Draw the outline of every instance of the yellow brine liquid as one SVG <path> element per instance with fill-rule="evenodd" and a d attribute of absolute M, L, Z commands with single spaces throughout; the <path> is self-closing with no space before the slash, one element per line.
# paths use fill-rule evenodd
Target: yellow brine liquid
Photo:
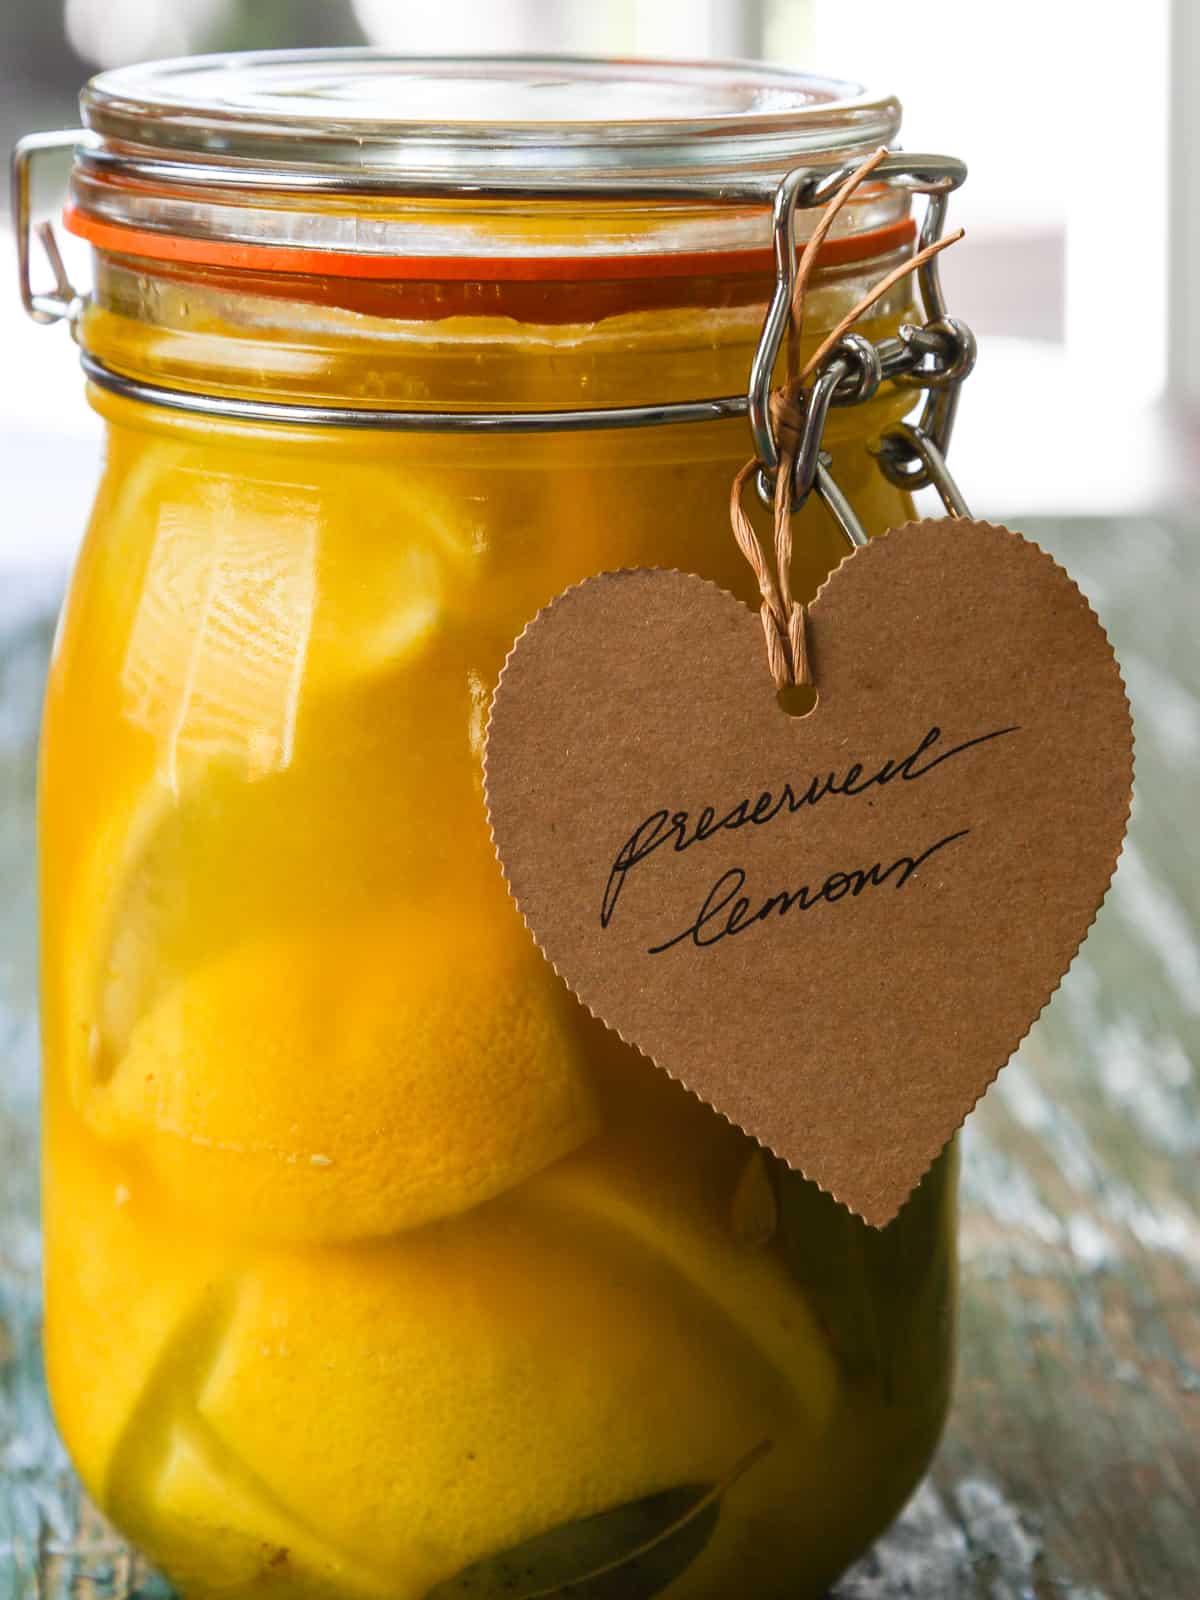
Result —
<path fill-rule="evenodd" d="M 652 564 L 698 572 L 755 604 L 753 581 L 728 529 L 728 484 L 750 449 L 745 422 L 503 437 L 273 426 L 192 417 L 93 392 L 109 428 L 103 480 L 63 617 L 48 691 L 40 791 L 44 946 L 47 1353 L 56 1414 L 73 1458 L 98 1505 L 189 1595 L 620 1600 L 816 1596 L 893 1516 L 927 1464 L 946 1406 L 952 1347 L 954 1151 L 943 1157 L 890 1228 L 873 1232 L 586 1016 L 538 952 L 507 894 L 485 824 L 480 764 L 490 696 L 508 648 L 527 620 L 563 588 L 603 569 Z M 213 392 L 411 407 L 626 404 L 742 391 L 763 308 L 684 306 L 549 323 L 470 313 L 410 322 L 304 296 L 260 298 L 207 272 L 173 278 L 103 259 L 83 342 L 124 372 Z M 829 433 L 836 476 L 872 533 L 911 514 L 868 455 L 868 441 L 911 402 L 888 388 L 871 404 L 834 412 Z M 846 546 L 815 503 L 796 519 L 796 589 L 807 598 Z M 858 296 L 861 281 L 830 279 L 809 298 L 810 343 Z M 906 312 L 903 288 L 863 330 L 879 337 Z"/>

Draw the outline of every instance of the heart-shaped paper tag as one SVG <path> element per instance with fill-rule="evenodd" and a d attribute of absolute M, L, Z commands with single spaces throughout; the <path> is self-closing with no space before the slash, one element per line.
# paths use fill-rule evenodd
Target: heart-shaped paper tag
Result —
<path fill-rule="evenodd" d="M 1033 543 L 992 525 L 950 519 L 907 524 L 846 559 L 809 609 L 808 642 L 820 699 L 803 719 L 782 710 L 767 666 L 759 617 L 712 583 L 677 571 L 643 570 L 602 574 L 564 593 L 534 618 L 514 645 L 494 696 L 486 753 L 486 792 L 497 852 L 517 903 L 544 954 L 588 1008 L 675 1078 L 874 1225 L 889 1220 L 1014 1050 L 1062 979 L 1106 892 L 1124 836 L 1132 785 L 1132 725 L 1120 673 L 1104 630 L 1067 574 Z"/>

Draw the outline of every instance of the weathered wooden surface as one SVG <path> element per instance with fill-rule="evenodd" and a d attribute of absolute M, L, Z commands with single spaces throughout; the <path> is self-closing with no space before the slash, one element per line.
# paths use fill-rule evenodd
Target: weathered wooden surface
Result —
<path fill-rule="evenodd" d="M 1183 1600 L 1200 1595 L 1200 847 L 1192 832 L 1200 823 L 1200 544 L 1183 518 L 1024 525 L 1072 569 L 1106 620 L 1122 658 L 1138 724 L 1138 781 L 1133 832 L 1106 910 L 1052 1007 L 973 1119 L 965 1143 L 961 1376 L 954 1413 L 934 1471 L 895 1528 L 837 1589 L 838 1600 Z M 0 1600 L 161 1594 L 162 1587 L 81 1501 L 49 1422 L 39 1375 L 34 1123 L 36 1111 L 32 835 L 33 751 L 38 697 L 51 630 L 46 599 L 0 609 L 0 1365 Z"/>

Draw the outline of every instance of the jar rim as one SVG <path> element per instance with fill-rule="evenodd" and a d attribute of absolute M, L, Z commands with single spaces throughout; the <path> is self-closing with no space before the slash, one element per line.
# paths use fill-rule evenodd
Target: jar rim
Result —
<path fill-rule="evenodd" d="M 80 99 L 84 122 L 100 138 L 178 159 L 192 157 L 214 167 L 248 161 L 272 166 L 319 165 L 367 175 L 476 185 L 533 178 L 546 187 L 602 178 L 627 180 L 775 178 L 804 160 L 852 153 L 894 140 L 902 115 L 896 97 L 871 93 L 858 84 L 762 63 L 542 55 L 409 57 L 368 47 L 362 48 L 232 53 L 143 63 L 103 72 L 91 80 Z"/>

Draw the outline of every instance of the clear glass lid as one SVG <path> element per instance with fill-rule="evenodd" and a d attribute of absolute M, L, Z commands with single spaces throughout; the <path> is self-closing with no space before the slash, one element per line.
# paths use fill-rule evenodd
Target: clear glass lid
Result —
<path fill-rule="evenodd" d="M 369 50 L 279 52 L 199 57 L 137 65 L 103 73 L 89 83 L 81 100 L 85 124 L 103 139 L 209 165 L 240 162 L 334 166 L 369 174 L 476 184 L 524 178 L 543 184 L 583 179 L 777 176 L 803 159 L 848 154 L 893 141 L 901 121 L 896 98 L 869 94 L 860 85 L 759 64 L 538 57 L 416 58 Z"/>

